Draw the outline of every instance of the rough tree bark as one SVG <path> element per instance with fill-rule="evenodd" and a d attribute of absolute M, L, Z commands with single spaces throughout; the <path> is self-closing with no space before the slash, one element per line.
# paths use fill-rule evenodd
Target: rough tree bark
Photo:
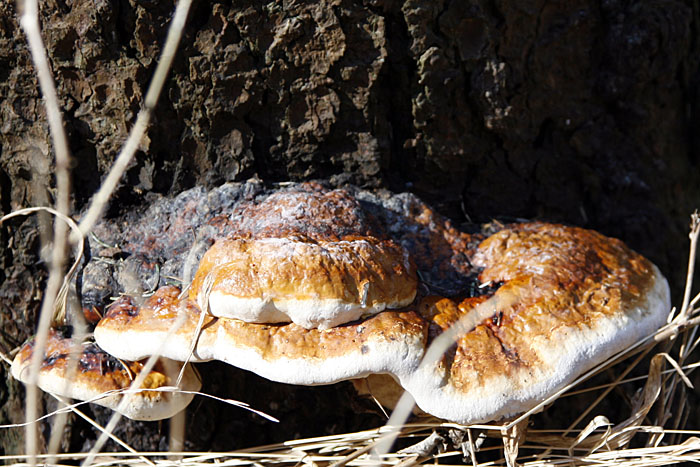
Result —
<path fill-rule="evenodd" d="M 319 179 L 416 193 L 457 222 L 534 217 L 589 227 L 620 238 L 655 261 L 670 278 L 677 295 L 684 272 L 688 215 L 700 199 L 697 167 L 698 56 L 698 3 L 678 0 L 602 1 L 407 0 L 243 2 L 195 2 L 181 47 L 146 140 L 106 212 L 111 219 L 145 207 L 158 195 L 173 195 L 193 186 L 211 187 L 256 176 L 266 182 Z M 41 3 L 43 34 L 58 87 L 73 156 L 74 211 L 79 214 L 98 187 L 133 122 L 155 64 L 173 7 L 172 1 L 128 0 L 46 0 Z M 13 2 L 0 2 L 0 213 L 53 200 L 52 150 L 38 86 Z M 190 415 L 192 449 L 226 449 L 378 424 L 380 419 L 324 410 L 345 406 L 346 388 L 291 389 L 210 364 L 210 388 L 236 389 L 234 396 L 275 412 L 286 421 L 273 427 L 250 415 L 204 403 Z M 0 227 L 0 347 L 6 353 L 33 332 L 46 270 L 39 259 L 37 219 L 15 221 Z M 156 423 L 122 424 L 121 435 L 137 449 L 162 449 L 164 426 Z M 21 387 L 7 376 L 0 388 L 0 421 L 21 422 Z M 91 443 L 96 434 L 76 420 L 69 428 L 66 448 L 76 450 Z M 21 430 L 1 430 L 0 452 L 22 452 Z"/>

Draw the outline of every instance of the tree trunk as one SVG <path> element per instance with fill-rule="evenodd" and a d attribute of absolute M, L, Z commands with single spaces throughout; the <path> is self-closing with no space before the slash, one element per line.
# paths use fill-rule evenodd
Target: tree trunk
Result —
<path fill-rule="evenodd" d="M 698 59 L 698 4 L 676 0 L 559 2 L 550 0 L 496 1 L 368 0 L 361 2 L 338 0 L 263 3 L 243 0 L 232 7 L 225 2 L 194 2 L 182 42 L 148 133 L 105 215 L 114 220 L 150 205 L 155 195 L 172 196 L 194 186 L 211 187 L 255 177 L 267 182 L 325 179 L 332 184 L 415 192 L 457 223 L 532 218 L 575 224 L 618 237 L 657 263 L 669 279 L 677 297 L 685 274 L 688 216 L 700 200 L 696 150 Z M 174 6 L 171 1 L 127 0 L 46 0 L 41 5 L 42 32 L 57 85 L 72 153 L 73 208 L 76 215 L 84 209 L 114 160 L 138 112 L 157 61 Z M 349 403 L 349 388 L 289 388 L 213 363 L 204 365 L 210 391 L 249 402 L 282 418 L 279 425 L 206 401 L 196 401 L 189 413 L 190 449 L 220 450 L 373 426 L 382 422 L 373 415 L 358 415 Z M 0 3 L 0 213 L 54 201 L 53 154 L 40 92 L 13 2 Z M 41 217 L 11 221 L 0 226 L 0 348 L 7 353 L 33 333 L 46 274 L 39 256 L 40 232 L 49 221 Z M 162 450 L 166 424 L 123 422 L 118 435 L 137 449 Z M 0 392 L 0 422 L 22 422 L 21 386 L 8 377 Z M 65 449 L 82 450 L 97 436 L 85 423 L 75 419 L 69 427 Z M 22 430 L 0 430 L 0 453 L 22 452 Z M 107 412 L 94 407 L 86 409 L 104 422 Z"/>

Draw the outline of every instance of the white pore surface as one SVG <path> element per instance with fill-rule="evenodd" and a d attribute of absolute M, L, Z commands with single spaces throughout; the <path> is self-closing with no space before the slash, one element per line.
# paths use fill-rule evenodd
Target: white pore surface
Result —
<path fill-rule="evenodd" d="M 194 397 L 191 392 L 199 391 L 201 384 L 200 379 L 189 364 L 183 375 L 181 389 L 191 393 L 158 391 L 145 396 L 143 392 L 134 392 L 130 397 L 129 403 L 125 405 L 120 412 L 126 417 L 136 420 L 159 420 L 169 418 L 186 408 Z M 68 380 L 64 368 L 53 368 L 48 371 L 39 371 L 38 386 L 44 391 L 52 394 L 82 401 L 89 401 L 116 411 L 123 397 L 121 393 L 101 397 L 101 391 L 79 379 Z M 30 365 L 17 365 L 13 364 L 13 376 L 20 381 L 26 382 Z M 175 362 L 168 362 L 171 367 L 177 368 L 183 364 Z"/>
<path fill-rule="evenodd" d="M 167 329 L 150 329 L 128 328 L 117 331 L 97 325 L 94 331 L 94 338 L 99 347 L 111 355 L 124 360 L 137 361 L 153 355 L 158 355 L 178 361 L 185 361 L 200 362 L 209 361 L 215 358 L 211 353 L 213 346 L 210 342 L 208 334 L 202 333 L 194 352 L 191 356 L 190 351 L 193 341 L 196 337 L 194 333 L 176 332 L 169 334 Z"/>
<path fill-rule="evenodd" d="M 210 293 L 209 300 L 209 305 L 211 313 L 216 316 L 234 318 L 251 323 L 284 323 L 293 322 L 307 329 L 317 328 L 323 330 L 356 320 L 366 315 L 371 315 L 382 311 L 387 307 L 387 303 L 376 303 L 372 306 L 365 306 L 355 303 L 351 303 L 338 299 L 289 299 L 269 297 L 265 299 L 257 298 L 240 298 L 215 290 Z M 412 299 L 407 303 L 398 305 L 403 307 L 412 301 Z"/>
<path fill-rule="evenodd" d="M 445 380 L 435 365 L 421 367 L 419 371 L 398 375 L 401 384 L 413 397 L 421 409 L 435 416 L 465 424 L 481 423 L 513 416 L 528 411 L 590 369 L 633 344 L 650 335 L 665 324 L 670 310 L 670 293 L 667 281 L 654 265 L 655 281 L 644 303 L 635 308 L 614 316 L 595 319 L 593 327 L 561 328 L 546 336 L 540 336 L 530 345 L 544 364 L 539 368 L 527 368 L 515 373 L 515 378 L 509 379 L 506 375 L 494 376 L 477 385 L 465 394 Z"/>
<path fill-rule="evenodd" d="M 323 358 L 299 358 L 277 357 L 269 360 L 255 350 L 237 344 L 235 336 L 226 335 L 225 328 L 221 326 L 213 354 L 216 358 L 239 368 L 245 369 L 271 380 L 290 384 L 309 385 L 322 385 L 355 378 L 360 378 L 372 373 L 410 374 L 417 369 L 424 352 L 424 344 L 420 335 L 414 335 L 402 340 L 389 340 L 380 335 L 373 339 L 367 340 L 361 349 L 357 349 L 338 356 Z"/>

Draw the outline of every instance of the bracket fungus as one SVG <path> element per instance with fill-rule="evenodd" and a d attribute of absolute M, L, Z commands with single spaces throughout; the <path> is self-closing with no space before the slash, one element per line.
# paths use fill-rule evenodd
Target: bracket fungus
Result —
<path fill-rule="evenodd" d="M 259 204 L 246 205 L 232 216 L 239 219 L 235 234 L 216 242 L 203 257 L 190 289 L 190 296 L 203 309 L 218 317 L 234 318 L 253 323 L 295 322 L 305 328 L 325 329 L 343 324 L 384 310 L 402 308 L 414 301 L 417 289 L 416 271 L 405 249 L 391 240 L 379 238 L 384 233 L 362 209 L 358 201 L 344 190 L 328 191 L 292 191 L 273 194 Z"/>
<path fill-rule="evenodd" d="M 618 241 L 585 229 L 542 223 L 527 223 L 493 227 L 473 235 L 463 234 L 427 210 L 416 209 L 403 230 L 385 225 L 365 233 L 392 240 L 407 250 L 420 273 L 426 265 L 426 255 L 437 238 L 446 250 L 434 249 L 442 257 L 458 263 L 447 275 L 461 277 L 450 285 L 472 282 L 473 287 L 447 298 L 429 296 L 432 285 L 423 281 L 418 299 L 401 301 L 398 309 L 358 315 L 355 320 L 340 325 L 332 320 L 309 323 L 250 322 L 230 317 L 203 316 L 199 305 L 203 279 L 197 278 L 189 299 L 179 299 L 179 288 L 162 287 L 140 307 L 127 295 L 110 307 L 94 332 L 97 342 L 110 353 L 133 361 L 143 358 L 161 347 L 166 358 L 197 361 L 220 360 L 279 382 L 309 385 L 326 384 L 378 374 L 389 374 L 412 395 L 421 409 L 438 417 L 466 424 L 497 420 L 527 411 L 586 371 L 664 325 L 670 307 L 669 286 L 656 266 Z M 216 243 L 215 251 L 233 246 L 233 253 L 224 251 L 215 253 L 226 260 L 237 256 L 250 239 L 280 238 L 280 227 L 306 225 L 304 233 L 288 229 L 284 234 L 295 239 L 313 237 L 313 242 L 334 241 L 333 235 L 347 227 L 342 220 L 330 226 L 309 216 L 302 203 L 286 225 L 286 215 L 271 213 L 272 224 L 250 212 L 263 209 L 245 207 L 249 215 L 234 238 Z M 457 321 L 464 327 L 453 347 L 436 362 L 421 365 L 429 345 L 442 333 Z M 308 196 L 302 191 L 293 192 L 297 201 L 326 195 L 313 192 Z M 351 215 L 369 225 L 377 220 L 362 212 Z M 170 333 L 179 312 L 184 314 L 186 323 Z M 357 281 L 351 273 L 345 280 L 358 297 Z M 256 253 L 241 261 L 253 270 L 266 259 L 251 264 L 249 258 L 259 258 Z M 233 277 L 247 277 L 245 267 L 236 265 Z M 270 267 L 297 269 L 272 258 Z M 438 278 L 445 271 L 428 265 L 429 273 Z M 206 266 L 198 275 L 206 277 L 217 267 Z M 302 296 L 312 295 L 304 285 L 299 287 Z M 283 279 L 293 293 L 295 281 Z M 378 255 L 365 260 L 381 263 Z M 351 267 L 338 267 L 339 274 Z M 407 266 L 398 276 L 411 270 Z M 270 279 L 273 284 L 281 273 Z"/>
<path fill-rule="evenodd" d="M 99 347 L 115 357 L 134 362 L 156 354 L 168 359 L 191 362 L 220 360 L 278 382 L 306 385 L 328 384 L 375 375 L 387 375 L 412 395 L 420 409 L 435 416 L 464 424 L 494 421 L 528 411 L 590 369 L 655 331 L 666 322 L 670 304 L 669 286 L 655 265 L 620 242 L 589 230 L 539 222 L 485 226 L 473 233 L 462 232 L 412 195 L 344 189 L 332 190 L 311 182 L 265 193 L 260 186 L 241 185 L 241 197 L 224 202 L 229 211 L 212 209 L 210 219 L 192 214 L 215 234 L 192 240 L 212 247 L 202 257 L 187 297 L 175 286 L 163 285 L 144 301 L 126 294 L 109 306 L 93 333 Z M 184 239 L 159 239 L 158 226 L 129 225 L 129 238 L 144 257 L 150 250 L 173 253 L 165 258 L 185 257 Z M 454 344 L 434 362 L 426 359 L 430 345 L 457 324 Z M 49 391 L 57 391 L 57 359 L 49 357 L 38 379 Z M 167 399 L 159 414 L 170 413 L 190 400 L 176 393 L 163 395 Z M 74 391 L 93 375 L 90 368 L 77 377 L 71 397 L 90 398 L 91 390 Z M 155 400 L 143 397 L 127 416 L 146 417 Z M 13 363 L 13 374 L 22 380 L 30 343 Z M 201 212 L 191 195 L 182 198 L 195 214 Z M 218 199 L 233 188 L 229 186 L 204 199 Z M 53 347 L 67 346 L 53 332 Z M 193 231 L 181 220 L 177 232 Z M 80 361 L 93 362 L 92 354 L 84 353 Z M 87 276 L 83 284 L 99 283 Z M 108 398 L 103 404 L 115 406 Z"/>
<path fill-rule="evenodd" d="M 181 411 L 192 401 L 193 393 L 201 388 L 199 377 L 193 368 L 188 364 L 184 370 L 179 388 L 172 387 L 182 364 L 161 357 L 144 380 L 140 390 L 131 392 L 125 405 L 121 405 L 122 399 L 128 396 L 123 392 L 128 389 L 143 367 L 143 362 L 135 361 L 121 361 L 105 352 L 94 343 L 88 342 L 74 345 L 73 340 L 65 336 L 59 331 L 52 329 L 49 334 L 45 354 L 37 378 L 37 385 L 43 390 L 49 393 L 93 403 L 119 411 L 128 418 L 139 420 L 158 420 L 168 418 Z M 25 383 L 29 383 L 34 342 L 33 337 L 22 346 L 12 362 L 11 373 L 14 378 Z M 75 365 L 71 369 L 71 356 L 73 352 Z"/>
<path fill-rule="evenodd" d="M 191 287 L 190 297 L 196 299 L 202 309 L 207 309 L 215 316 L 240 319 L 247 322 L 264 323 L 294 322 L 305 328 L 325 329 L 349 322 L 364 316 L 381 312 L 386 308 L 395 309 L 409 305 L 415 299 L 417 281 L 406 251 L 392 241 L 379 241 L 371 236 L 333 241 L 315 241 L 281 238 L 246 239 L 230 238 L 219 240 L 203 257 Z"/>

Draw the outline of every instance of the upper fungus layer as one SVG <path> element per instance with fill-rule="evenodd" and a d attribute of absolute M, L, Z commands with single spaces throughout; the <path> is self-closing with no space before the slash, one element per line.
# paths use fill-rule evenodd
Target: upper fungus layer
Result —
<path fill-rule="evenodd" d="M 286 238 L 243 239 L 229 238 L 218 241 L 203 257 L 190 290 L 190 297 L 204 307 L 215 316 L 237 318 L 247 322 L 269 323 L 294 322 L 304 327 L 325 329 L 358 319 L 362 316 L 377 313 L 387 308 L 394 309 L 409 305 L 415 298 L 417 287 L 416 271 L 405 250 L 391 241 L 366 237 L 352 238 L 338 241 L 302 241 Z"/>
<path fill-rule="evenodd" d="M 228 237 L 217 241 L 202 258 L 190 290 L 190 297 L 214 316 L 235 318 L 254 323 L 294 322 L 306 328 L 326 329 L 389 309 L 403 308 L 413 301 L 417 292 L 416 270 L 405 248 L 386 237 L 384 228 L 348 190 L 324 190 L 313 184 L 305 184 L 288 190 L 275 192 L 265 197 L 241 203 L 230 217 L 237 229 Z"/>

